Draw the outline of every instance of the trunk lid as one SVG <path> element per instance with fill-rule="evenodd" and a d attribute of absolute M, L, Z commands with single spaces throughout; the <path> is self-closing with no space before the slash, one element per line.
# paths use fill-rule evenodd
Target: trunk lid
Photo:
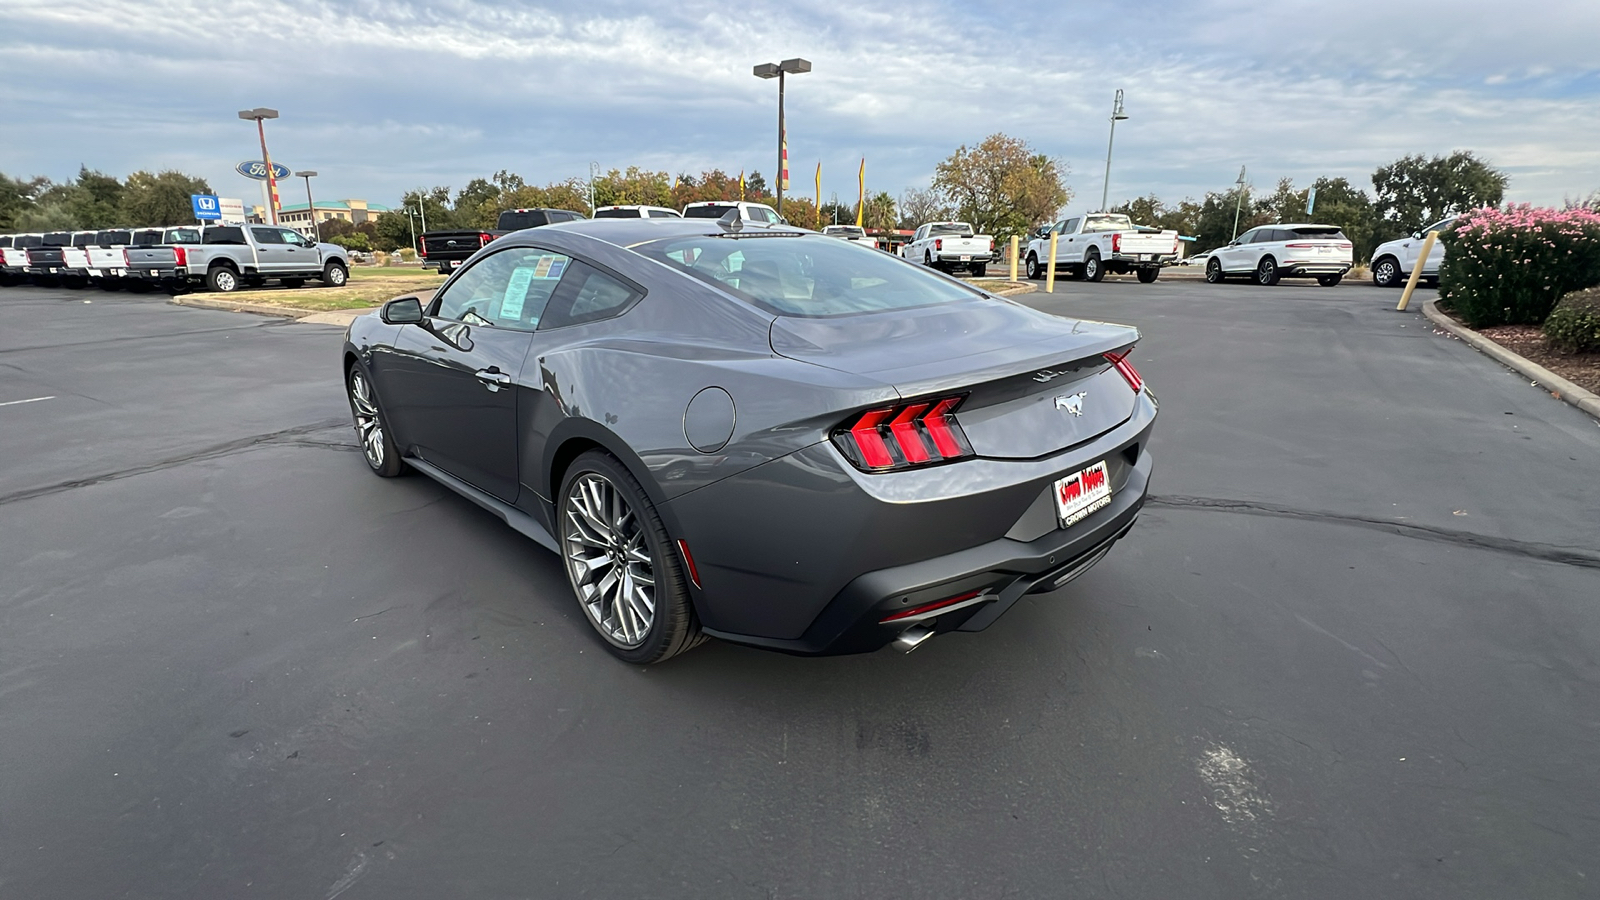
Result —
<path fill-rule="evenodd" d="M 171 247 L 126 247 L 125 252 L 129 268 L 169 268 L 176 265 L 176 253 Z"/>
<path fill-rule="evenodd" d="M 1177 252 L 1178 237 L 1176 232 L 1170 231 L 1155 234 L 1136 232 L 1119 232 L 1118 237 L 1119 251 L 1124 254 L 1152 254 L 1171 255 Z"/>
<path fill-rule="evenodd" d="M 910 310 L 826 318 L 778 317 L 769 331 L 772 350 L 781 356 L 878 380 L 894 387 L 906 399 L 966 394 L 955 415 L 976 454 L 989 458 L 1028 459 L 1042 457 L 1094 438 L 1124 422 L 1132 414 L 1136 394 L 1103 354 L 1131 346 L 1140 335 L 1131 327 L 1057 317 L 1004 301 L 978 300 Z"/>
<path fill-rule="evenodd" d="M 482 233 L 477 231 L 428 232 L 421 237 L 425 256 L 431 259 L 466 259 L 483 246 Z"/>

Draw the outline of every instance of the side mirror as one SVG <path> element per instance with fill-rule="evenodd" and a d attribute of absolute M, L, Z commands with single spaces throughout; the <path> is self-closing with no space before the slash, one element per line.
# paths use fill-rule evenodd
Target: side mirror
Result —
<path fill-rule="evenodd" d="M 1412 232 L 1412 240 L 1418 240 L 1422 239 L 1423 234 L 1419 231 L 1420 232 Z"/>
<path fill-rule="evenodd" d="M 387 324 L 395 325 L 420 324 L 423 320 L 423 312 L 420 300 L 414 296 L 406 296 L 391 300 L 384 304 L 380 312 L 380 319 Z"/>

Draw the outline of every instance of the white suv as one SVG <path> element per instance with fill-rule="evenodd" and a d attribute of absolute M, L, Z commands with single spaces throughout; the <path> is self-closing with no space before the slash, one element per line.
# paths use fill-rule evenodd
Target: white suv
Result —
<path fill-rule="evenodd" d="M 767 224 L 788 224 L 786 220 L 773 209 L 763 204 L 740 201 L 705 201 L 687 204 L 682 211 L 683 217 L 719 219 L 730 211 L 737 210 L 741 219 L 752 222 Z"/>
<path fill-rule="evenodd" d="M 1457 218 L 1453 216 L 1430 225 L 1421 231 L 1413 233 L 1410 237 L 1391 241 L 1379 245 L 1373 252 L 1371 271 L 1374 284 L 1381 287 L 1398 287 L 1404 283 L 1414 268 L 1426 235 L 1431 232 L 1442 232 L 1454 224 Z M 1445 256 L 1443 243 L 1436 243 L 1422 269 L 1422 277 L 1436 280 Z"/>
<path fill-rule="evenodd" d="M 682 218 L 682 214 L 675 210 L 669 208 L 645 205 L 616 205 L 597 208 L 592 218 Z"/>
<path fill-rule="evenodd" d="M 1320 285 L 1330 287 L 1338 284 L 1353 264 L 1353 244 L 1337 226 L 1308 224 L 1272 224 L 1254 228 L 1213 252 L 1206 265 L 1205 276 L 1209 283 L 1221 283 L 1229 276 L 1248 276 L 1258 285 L 1275 285 L 1282 277 L 1315 277 Z"/>

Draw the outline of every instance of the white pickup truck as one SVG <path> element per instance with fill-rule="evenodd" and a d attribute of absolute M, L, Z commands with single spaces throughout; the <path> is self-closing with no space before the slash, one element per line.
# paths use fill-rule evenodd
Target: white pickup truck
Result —
<path fill-rule="evenodd" d="M 875 249 L 877 248 L 877 241 L 868 235 L 863 227 L 852 225 L 837 224 L 824 226 L 822 230 L 823 235 L 834 237 Z"/>
<path fill-rule="evenodd" d="M 984 276 L 988 264 L 994 257 L 994 241 L 992 236 L 975 234 L 972 226 L 964 222 L 936 222 L 920 225 L 912 239 L 900 249 L 900 255 L 906 259 L 948 272 L 958 268 L 967 268 L 973 275 Z"/>
<path fill-rule="evenodd" d="M 1030 279 L 1044 279 L 1048 267 L 1050 238 L 1053 232 L 1057 239 L 1056 267 L 1089 281 L 1100 282 L 1107 271 L 1119 274 L 1136 273 L 1140 283 L 1155 282 L 1161 268 L 1176 261 L 1178 252 L 1178 235 L 1176 231 L 1136 226 L 1127 215 L 1108 213 L 1090 213 L 1043 226 L 1030 237 L 1026 257 L 1026 272 Z"/>

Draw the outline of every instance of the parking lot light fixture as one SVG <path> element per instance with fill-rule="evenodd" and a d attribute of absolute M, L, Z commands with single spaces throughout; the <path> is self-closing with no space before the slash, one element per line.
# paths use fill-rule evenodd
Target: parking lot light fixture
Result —
<path fill-rule="evenodd" d="M 305 178 L 308 201 L 308 212 L 312 226 L 314 240 L 320 242 L 320 230 L 315 215 L 315 209 L 310 180 L 319 174 L 313 170 L 295 171 L 294 176 Z"/>
<path fill-rule="evenodd" d="M 268 152 L 264 134 L 264 120 L 279 118 L 279 113 L 276 109 L 261 107 L 238 111 L 238 117 L 243 120 L 254 120 L 258 126 L 258 131 L 269 190 L 268 209 L 269 222 L 274 225 L 278 225 L 277 208 L 277 188 L 270 156 Z"/>
<path fill-rule="evenodd" d="M 1236 199 L 1236 215 L 1234 225 L 1232 238 L 1236 239 L 1238 235 L 1239 221 L 1242 208 L 1242 201 L 1247 184 L 1246 177 L 1246 167 L 1241 165 L 1241 170 L 1236 183 L 1237 198 Z"/>
<path fill-rule="evenodd" d="M 1124 120 L 1128 118 L 1123 109 L 1123 101 L 1124 93 L 1122 89 L 1118 89 L 1115 94 L 1113 109 L 1110 121 L 1110 139 L 1109 139 L 1102 199 L 1100 211 L 1105 212 L 1107 207 L 1112 154 L 1114 143 L 1115 125 L 1117 121 Z"/>
<path fill-rule="evenodd" d="M 785 95 L 785 75 L 810 72 L 812 68 L 811 62 L 802 58 L 792 58 L 776 64 L 770 63 L 753 66 L 753 75 L 763 79 L 778 78 L 779 91 L 778 114 L 778 171 L 776 181 L 776 211 L 782 216 L 783 193 L 788 181 L 788 167 L 786 139 L 784 101 Z"/>

